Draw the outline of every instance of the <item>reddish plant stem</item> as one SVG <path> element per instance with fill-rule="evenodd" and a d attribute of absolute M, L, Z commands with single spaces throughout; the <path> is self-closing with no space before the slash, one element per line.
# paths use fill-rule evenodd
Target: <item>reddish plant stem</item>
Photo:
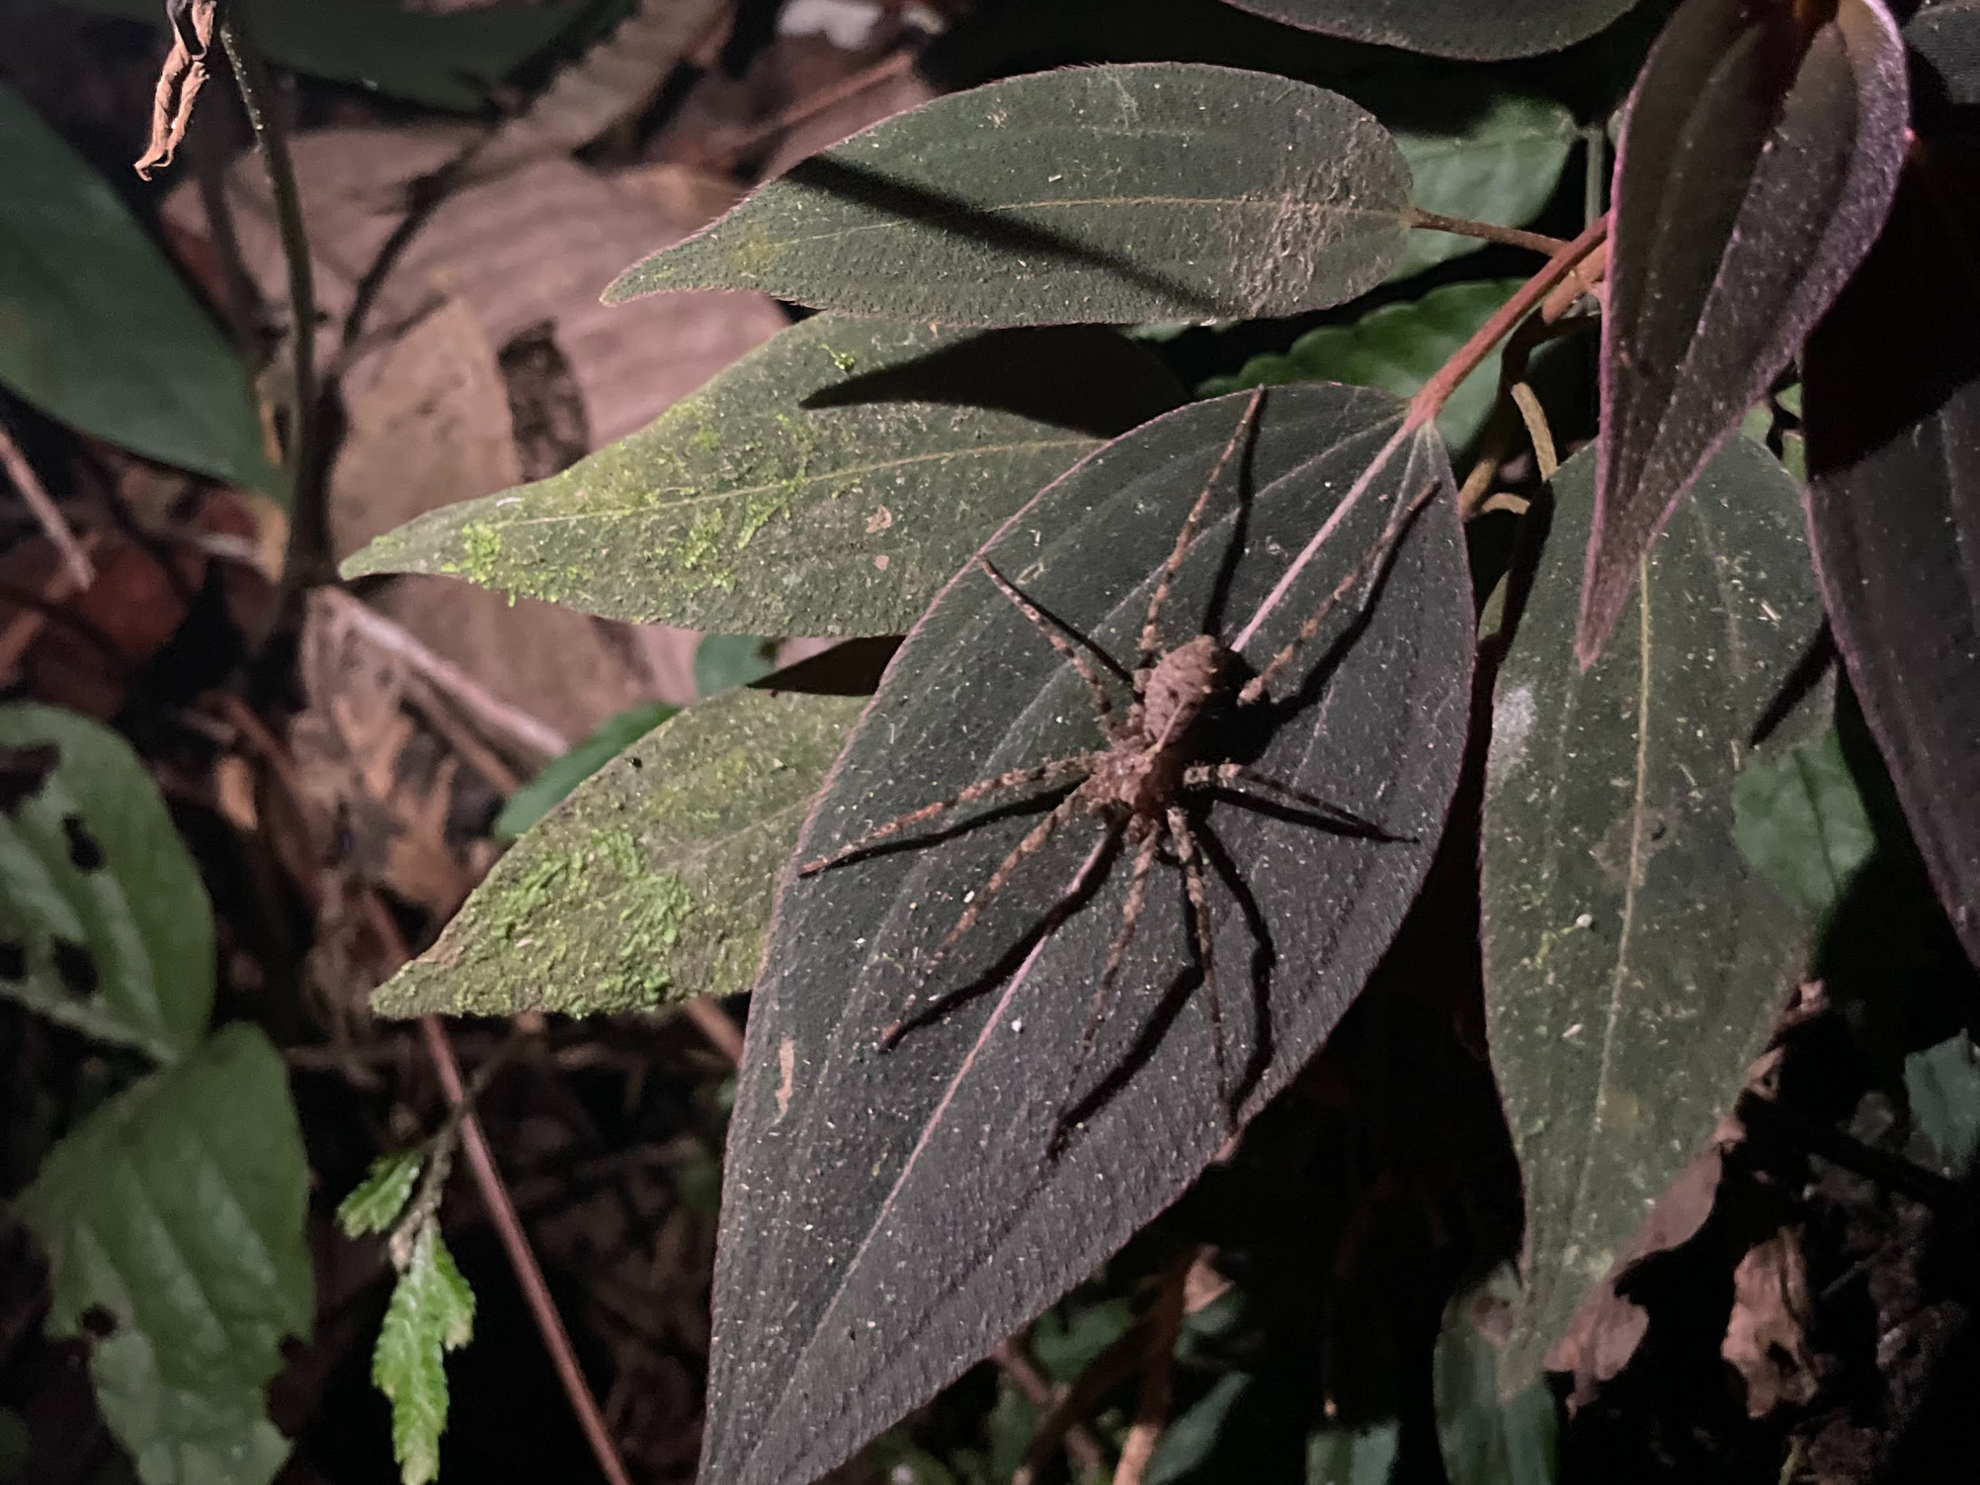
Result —
<path fill-rule="evenodd" d="M 1606 240 L 1610 219 L 1606 213 L 1589 225 L 1581 234 L 1555 252 L 1546 265 L 1525 284 L 1473 335 L 1417 393 L 1411 402 L 1404 428 L 1413 429 L 1431 423 L 1460 384 L 1489 356 L 1498 343 L 1587 257 Z"/>
<path fill-rule="evenodd" d="M 1440 231 L 1534 251 L 1550 257 L 1567 245 L 1563 240 L 1546 235 L 1469 219 L 1455 218 L 1411 208 L 1406 221 L 1411 228 Z"/>
<path fill-rule="evenodd" d="M 466 1088 L 451 1043 L 439 1018 L 431 1014 L 420 1017 L 420 1031 L 450 1106 L 460 1111 L 461 1140 L 480 1195 L 497 1229 L 508 1258 L 567 1397 L 599 1467 L 610 1485 L 631 1485 L 580 1368 L 568 1336 L 476 1115 L 466 1104 Z"/>
<path fill-rule="evenodd" d="M 1198 1252 L 1193 1245 L 1174 1255 L 1164 1272 L 1149 1318 L 1146 1357 L 1135 1416 L 1124 1444 L 1113 1485 L 1141 1485 L 1161 1435 L 1167 1427 L 1173 1403 L 1173 1353 L 1183 1320 L 1187 1278 Z"/>

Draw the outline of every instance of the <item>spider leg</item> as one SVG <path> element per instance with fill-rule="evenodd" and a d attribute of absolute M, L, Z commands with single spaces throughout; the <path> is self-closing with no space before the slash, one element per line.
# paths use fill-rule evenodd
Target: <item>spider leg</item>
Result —
<path fill-rule="evenodd" d="M 1170 594 L 1174 578 L 1195 538 L 1216 484 L 1255 421 L 1267 389 L 1261 385 L 1253 390 L 1236 428 L 1214 464 L 1183 525 L 1151 597 L 1140 638 L 1136 668 L 1138 677 L 1153 667 L 1160 655 L 1160 616 Z M 1137 700 L 1141 695 L 1143 682 L 1138 679 L 1135 688 Z"/>
<path fill-rule="evenodd" d="M 1093 1049 L 1098 1030 L 1110 1005 L 1117 977 L 1145 906 L 1148 877 L 1157 857 L 1163 833 L 1159 827 L 1151 830 L 1137 851 L 1128 893 L 1123 906 L 1120 928 L 1109 950 L 1104 972 L 1095 993 L 1086 1023 L 1079 1041 L 1068 1081 L 1076 1086 L 1078 1078 Z M 1062 1148 L 1070 1131 L 1062 1117 L 1055 1125 L 1048 1144 L 1048 1154 L 1055 1158 Z"/>
<path fill-rule="evenodd" d="M 928 804 L 884 822 L 832 853 L 805 863 L 799 868 L 798 876 L 811 876 L 867 852 L 882 841 L 945 812 L 984 797 L 1026 785 L 1057 780 L 1077 772 L 1090 771 L 1099 754 L 1085 754 L 1011 771 L 996 777 L 972 783 L 954 796 Z"/>
<path fill-rule="evenodd" d="M 1239 694 L 1239 705 L 1249 705 L 1263 696 L 1268 686 L 1294 659 L 1303 647 L 1315 637 L 1333 610 L 1373 569 L 1384 563 L 1397 546 L 1400 537 L 1420 510 L 1437 492 L 1439 486 L 1433 481 L 1400 509 L 1296 634 L 1245 686 Z"/>
<path fill-rule="evenodd" d="M 1379 825 L 1336 804 L 1235 763 L 1218 765 L 1193 765 L 1184 772 L 1184 784 L 1192 786 L 1227 786 L 1239 783 L 1299 804 L 1358 832 L 1383 839 L 1394 839 Z"/>
<path fill-rule="evenodd" d="M 1111 863 L 1114 846 L 1125 829 L 1125 820 L 1110 822 L 1098 847 L 1083 865 L 1073 881 L 1042 918 L 1035 932 L 1036 941 L 1041 941 L 1061 926 L 1084 901 L 1092 889 L 1097 875 Z M 882 1031 L 881 1050 L 890 1049 L 910 1032 L 941 1018 L 954 1006 L 980 992 L 981 986 L 967 986 L 960 990 L 938 997 L 918 1010 L 906 1015 Z"/>
<path fill-rule="evenodd" d="M 932 976 L 950 951 L 977 923 L 988 904 L 1009 882 L 1023 862 L 1044 847 L 1054 833 L 1085 802 L 1082 793 L 1076 789 L 1023 838 L 1003 859 L 983 887 L 974 893 L 955 924 L 920 968 L 919 977 L 924 983 Z M 882 1033 L 882 1049 L 889 1048 L 926 1015 L 897 1021 Z"/>
<path fill-rule="evenodd" d="M 1110 734 L 1114 731 L 1113 703 L 1092 663 L 1094 656 L 1131 688 L 1133 680 L 1111 656 L 1066 624 L 1042 611 L 985 558 L 978 557 L 978 564 L 997 588 L 1038 630 L 1048 643 L 1073 665 L 1089 688 L 1103 729 Z"/>
<path fill-rule="evenodd" d="M 1167 812 L 1167 825 L 1178 855 L 1191 908 L 1195 943 L 1203 974 L 1213 1041 L 1213 1054 L 1220 1107 L 1232 1134 L 1236 1132 L 1230 1098 L 1221 1004 L 1213 957 L 1213 928 L 1206 885 L 1195 837 L 1182 808 L 1171 805 Z"/>

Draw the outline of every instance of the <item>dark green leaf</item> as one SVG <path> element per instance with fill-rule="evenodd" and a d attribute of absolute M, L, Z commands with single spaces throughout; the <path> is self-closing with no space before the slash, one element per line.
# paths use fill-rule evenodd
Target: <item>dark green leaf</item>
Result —
<path fill-rule="evenodd" d="M 15 1485 L 24 1479 L 33 1446 L 30 1431 L 20 1414 L 8 1408 L 0 1408 L 0 1485 Z"/>
<path fill-rule="evenodd" d="M 569 29 L 591 8 L 582 0 L 534 5 L 499 4 L 441 14 L 418 12 L 386 0 L 234 0 L 244 10 L 256 43 L 275 64 L 314 76 L 357 85 L 431 107 L 466 112 L 483 110 L 491 102 L 491 88 Z M 66 0 L 78 8 L 163 25 L 165 0 Z"/>
<path fill-rule="evenodd" d="M 446 1428 L 449 1401 L 443 1353 L 463 1347 L 471 1340 L 476 1300 L 441 1238 L 437 1221 L 427 1221 L 414 1238 L 409 1260 L 400 1274 L 381 1326 L 373 1357 L 372 1380 L 391 1402 L 393 1447 L 404 1485 L 427 1485 L 439 1476 L 439 1441 Z"/>
<path fill-rule="evenodd" d="M 1393 140 L 1369 115 L 1340 95 L 1282 78 L 1199 64 L 1105 66 L 1021 76 L 943 98 L 874 126 L 759 190 L 710 228 L 638 264 L 607 291 L 608 300 L 685 287 L 747 288 L 814 305 L 873 315 L 915 314 L 954 324 L 1011 325 L 1284 315 L 1342 302 L 1379 283 L 1404 252 L 1410 174 Z"/>
<path fill-rule="evenodd" d="M 1524 283 L 1517 279 L 1452 284 L 1431 291 L 1417 301 L 1386 304 L 1352 325 L 1322 326 L 1298 338 L 1284 355 L 1254 356 L 1236 376 L 1215 378 L 1202 386 L 1203 395 L 1215 395 L 1249 386 L 1307 381 L 1332 381 L 1376 387 L 1409 397 Z M 1451 396 L 1438 420 L 1439 432 L 1453 449 L 1461 449 L 1480 429 L 1497 393 L 1500 358 L 1496 350 Z"/>
<path fill-rule="evenodd" d="M 1485 810 L 1484 943 L 1492 1058 L 1524 1176 L 1527 1292 L 1500 1374 L 1502 1391 L 1524 1390 L 1581 1297 L 1734 1098 L 1803 959 L 1808 924 L 1742 857 L 1733 840 L 1732 780 L 1753 754 L 1749 741 L 1820 625 L 1793 483 L 1767 452 L 1737 438 L 1713 461 L 1650 558 L 1609 653 L 1585 672 L 1574 661 L 1575 593 L 1593 501 L 1593 450 L 1564 465 L 1533 589 L 1498 681 Z M 1798 714 L 1777 736 L 1788 746 L 1823 723 Z"/>
<path fill-rule="evenodd" d="M 1434 1385 L 1437 1428 L 1445 1472 L 1451 1485 L 1551 1485 L 1555 1478 L 1558 1420 L 1555 1399 L 1544 1381 L 1534 1381 L 1512 1399 L 1502 1400 L 1498 1379 L 1500 1350 L 1481 1333 L 1475 1319 L 1481 1301 L 1503 1307 L 1517 1299 L 1518 1285 L 1509 1272 L 1501 1271 L 1484 1289 L 1460 1296 L 1448 1307 L 1434 1355 Z"/>
<path fill-rule="evenodd" d="M 1966 109 L 1980 104 L 1980 0 L 1948 0 L 1918 13 L 1904 29 L 1904 39 L 1925 72 L 1921 79 L 1914 70 L 1914 83 L 1919 88 L 1921 108 L 1931 102 Z"/>
<path fill-rule="evenodd" d="M 428 1152 L 422 1146 L 381 1155 L 373 1163 L 364 1179 L 340 1204 L 336 1212 L 339 1224 L 348 1238 L 388 1232 L 397 1222 L 425 1164 Z"/>
<path fill-rule="evenodd" d="M 1441 56 L 1479 60 L 1503 59 L 1559 50 L 1596 33 L 1635 4 L 1637 0 L 1229 0 L 1239 8 L 1330 35 Z"/>
<path fill-rule="evenodd" d="M 719 634 L 704 636 L 697 645 L 693 665 L 697 693 L 705 698 L 736 686 L 750 685 L 774 671 L 774 641 L 756 636 Z"/>
<path fill-rule="evenodd" d="M 1146 1470 L 1146 1485 L 1173 1485 L 1199 1471 L 1216 1454 L 1218 1443 L 1233 1412 L 1254 1380 L 1250 1374 L 1234 1371 L 1220 1378 L 1204 1396 L 1174 1419 L 1164 1431 Z"/>
<path fill-rule="evenodd" d="M 1971 1040 L 1963 1031 L 1951 1039 L 1905 1058 L 1904 1078 L 1912 1115 L 1939 1153 L 1944 1166 L 1956 1176 L 1968 1170 L 1980 1149 L 1980 1063 Z"/>
<path fill-rule="evenodd" d="M 819 315 L 785 331 L 633 436 L 545 481 L 429 514 L 376 541 L 344 565 L 347 576 L 398 571 L 441 572 L 631 622 L 659 621 L 702 630 L 808 635 L 901 633 L 974 548 L 1015 509 L 1094 446 L 1181 401 L 1181 391 L 1149 353 L 1112 332 L 1087 327 L 983 334 Z"/>
<path fill-rule="evenodd" d="M 110 186 L 36 115 L 14 89 L 0 82 L 0 382 L 46 414 L 78 430 L 163 462 L 263 490 L 279 489 L 279 477 L 268 462 L 243 367 L 211 321 Z"/>
<path fill-rule="evenodd" d="M 214 993 L 215 956 L 212 911 L 197 871 L 143 763 L 118 735 L 87 717 L 36 704 L 0 705 L 0 976 L 0 993 L 97 1038 L 140 1048 L 159 1061 L 170 1062 L 192 1050 L 205 1032 Z"/>
<path fill-rule="evenodd" d="M 47 1250 L 52 1264 L 50 1333 L 88 1340 L 99 1408 L 147 1485 L 264 1485 L 281 1466 L 290 1445 L 267 1419 L 266 1387 L 283 1365 L 279 1346 L 285 1336 L 308 1337 L 313 1317 L 311 1270 L 304 1239 L 308 1170 L 281 1057 L 257 1029 L 234 1022 L 181 1062 L 134 1085 L 94 1113 L 51 1152 L 20 1204 L 21 1213 Z"/>
<path fill-rule="evenodd" d="M 1819 577 L 1837 642 L 1935 889 L 1970 959 L 1980 965 L 1980 582 L 1980 339 L 1972 331 L 1980 319 L 1980 152 L 1968 141 L 1920 141 L 1883 239 L 1807 349 L 1808 512 Z"/>
<path fill-rule="evenodd" d="M 1619 151 L 1601 364 L 1601 438 L 1596 505 L 1576 645 L 1581 664 L 1591 663 L 1624 610 L 1638 565 L 1705 464 L 1782 370 L 1870 248 L 1887 214 L 1906 147 L 1907 90 L 1903 48 L 1881 0 L 1842 0 L 1825 21 L 1825 6 L 1724 0 L 1686 0 L 1652 49 L 1628 109 Z"/>
<path fill-rule="evenodd" d="M 1534 220 L 1552 198 L 1579 133 L 1572 113 L 1558 103 L 1520 93 L 1495 94 L 1459 133 L 1433 134 L 1398 128 L 1394 136 L 1412 173 L 1414 206 L 1443 215 L 1517 227 Z M 1390 277 L 1402 278 L 1486 246 L 1481 239 L 1419 229 L 1411 233 L 1405 256 Z"/>
<path fill-rule="evenodd" d="M 1833 729 L 1818 740 L 1791 748 L 1776 760 L 1751 763 L 1733 784 L 1734 837 L 1744 858 L 1814 920 L 1824 920 L 1840 900 L 1851 876 L 1870 856 L 1876 845 L 1873 826 L 1846 762 L 1838 735 Z"/>
<path fill-rule="evenodd" d="M 1389 1485 L 1399 1449 L 1400 1429 L 1396 1422 L 1385 1422 L 1364 1429 L 1330 1428 L 1316 1432 L 1308 1440 L 1306 1485 Z"/>
<path fill-rule="evenodd" d="M 655 727 L 675 715 L 680 708 L 662 703 L 648 703 L 628 709 L 602 723 L 594 732 L 545 767 L 509 799 L 490 827 L 490 833 L 500 840 L 513 841 L 538 822 L 578 786 Z"/>
<path fill-rule="evenodd" d="M 1232 720 L 1212 748 L 1257 748 L 1256 768 L 1377 822 L 1378 835 L 1332 833 L 1305 816 L 1190 795 L 1214 868 L 1207 884 L 1228 1076 L 1221 1093 L 1208 998 L 1193 967 L 1179 871 L 1156 867 L 1113 1008 L 1079 1069 L 1081 1030 L 1129 888 L 1126 862 L 1103 871 L 1081 906 L 1040 939 L 1051 906 L 1099 847 L 1100 824 L 1083 815 L 1030 856 L 926 985 L 916 967 L 1039 814 L 1021 798 L 832 870 L 785 879 L 757 993 L 730 1141 L 704 1481 L 809 1482 L 1071 1287 L 1181 1192 L 1240 1125 L 1304 1064 L 1357 995 L 1417 891 L 1440 833 L 1462 752 L 1472 649 L 1469 583 L 1442 446 L 1426 431 L 1387 463 L 1246 644 L 1261 659 L 1284 644 L 1375 539 L 1399 495 L 1442 490 L 1409 529 L 1361 625 L 1339 608 L 1268 703 Z M 982 778 L 1095 746 L 1101 736 L 1078 676 L 974 565 L 945 590 L 902 647 L 806 825 L 799 861 Z M 1128 663 L 1157 574 L 1214 461 L 1236 432 L 1243 398 L 1184 407 L 1105 447 L 1023 509 L 985 549 L 1036 601 Z M 1269 394 L 1255 441 L 1217 489 L 1164 616 L 1168 645 L 1208 629 L 1235 639 L 1404 418 L 1386 393 L 1308 385 Z M 882 1052 L 878 1039 L 918 995 L 942 996 L 983 990 Z M 1047 1141 L 1068 1117 L 1077 1121 L 1056 1159 Z"/>
<path fill-rule="evenodd" d="M 687 709 L 643 738 L 579 786 L 564 806 L 548 815 L 499 862 L 430 949 L 375 993 L 375 1009 L 393 1017 L 428 1013 L 511 1015 L 528 1008 L 582 1014 L 651 1008 L 701 995 L 723 995 L 746 989 L 759 961 L 776 871 L 796 839 L 803 813 L 860 709 L 859 699 L 768 693 L 739 688 Z"/>

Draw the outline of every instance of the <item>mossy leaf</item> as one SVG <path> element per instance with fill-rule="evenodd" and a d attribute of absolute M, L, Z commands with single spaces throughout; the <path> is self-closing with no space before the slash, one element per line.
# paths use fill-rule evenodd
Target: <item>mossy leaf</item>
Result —
<path fill-rule="evenodd" d="M 378 539 L 344 564 L 346 576 L 391 572 L 442 573 L 621 620 L 742 634 L 866 635 L 904 632 L 940 586 L 998 524 L 1096 445 L 1181 402 L 1181 390 L 1148 350 L 1108 330 L 1080 327 L 987 334 L 819 315 L 785 331 L 633 435 L 543 482 L 432 512 Z"/>
<path fill-rule="evenodd" d="M 384 1015 L 407 1016 L 431 1012 L 502 1016 L 533 1009 L 580 1014 L 647 1009 L 705 994 L 724 995 L 747 988 L 759 960 L 776 873 L 795 842 L 806 808 L 863 704 L 862 699 L 772 693 L 739 688 L 688 708 L 640 740 L 586 781 L 500 861 L 429 950 L 377 991 L 373 1005 Z"/>

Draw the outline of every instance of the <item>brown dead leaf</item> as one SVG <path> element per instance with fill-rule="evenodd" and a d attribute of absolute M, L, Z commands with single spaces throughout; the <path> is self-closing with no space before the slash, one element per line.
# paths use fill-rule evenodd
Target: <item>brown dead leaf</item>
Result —
<path fill-rule="evenodd" d="M 1803 1406 L 1814 1398 L 1820 1383 L 1817 1359 L 1806 1334 L 1812 1317 L 1806 1262 L 1796 1228 L 1778 1231 L 1748 1250 L 1734 1271 L 1734 1304 L 1720 1353 L 1746 1381 L 1748 1416 L 1761 1418 L 1783 1403 Z"/>
<path fill-rule="evenodd" d="M 582 393 L 591 438 L 602 445 L 633 432 L 788 323 L 772 301 L 758 295 L 714 292 L 657 295 L 615 308 L 601 304 L 599 294 L 627 266 L 702 224 L 673 219 L 650 194 L 570 159 L 549 159 L 459 191 L 438 205 L 385 277 L 368 323 L 372 335 L 421 321 L 441 299 L 454 298 L 475 315 L 489 344 L 498 348 L 548 322 Z M 292 143 L 315 258 L 319 301 L 330 322 L 326 353 L 351 306 L 356 286 L 399 223 L 413 185 L 458 153 L 474 131 L 448 126 L 330 129 L 299 135 Z M 236 218 L 243 261 L 270 307 L 284 304 L 284 269 L 265 174 L 247 158 L 228 171 L 227 193 Z M 165 216 L 189 230 L 210 236 L 197 191 L 182 187 L 166 202 Z"/>
<path fill-rule="evenodd" d="M 163 63 L 155 92 L 148 147 L 133 167 L 147 181 L 159 169 L 171 164 L 191 118 L 195 102 L 209 75 L 208 62 L 216 21 L 216 0 L 164 0 L 173 36 L 172 44 Z"/>
<path fill-rule="evenodd" d="M 303 634 L 299 660 L 308 707 L 292 723 L 290 743 L 299 785 L 325 831 L 320 857 L 331 874 L 366 889 L 384 888 L 439 920 L 453 913 L 474 881 L 463 855 L 448 842 L 446 829 L 460 764 L 417 724 L 405 706 L 407 675 L 402 661 L 369 640 L 331 604 L 312 600 Z M 320 895 L 326 905 L 343 900 L 334 890 Z"/>
<path fill-rule="evenodd" d="M 447 298 L 389 343 L 351 369 L 343 386 L 346 429 L 331 476 L 331 522 L 335 554 L 340 560 L 375 537 L 429 510 L 493 493 L 522 481 L 505 385 L 495 352 L 475 314 L 457 299 Z"/>

